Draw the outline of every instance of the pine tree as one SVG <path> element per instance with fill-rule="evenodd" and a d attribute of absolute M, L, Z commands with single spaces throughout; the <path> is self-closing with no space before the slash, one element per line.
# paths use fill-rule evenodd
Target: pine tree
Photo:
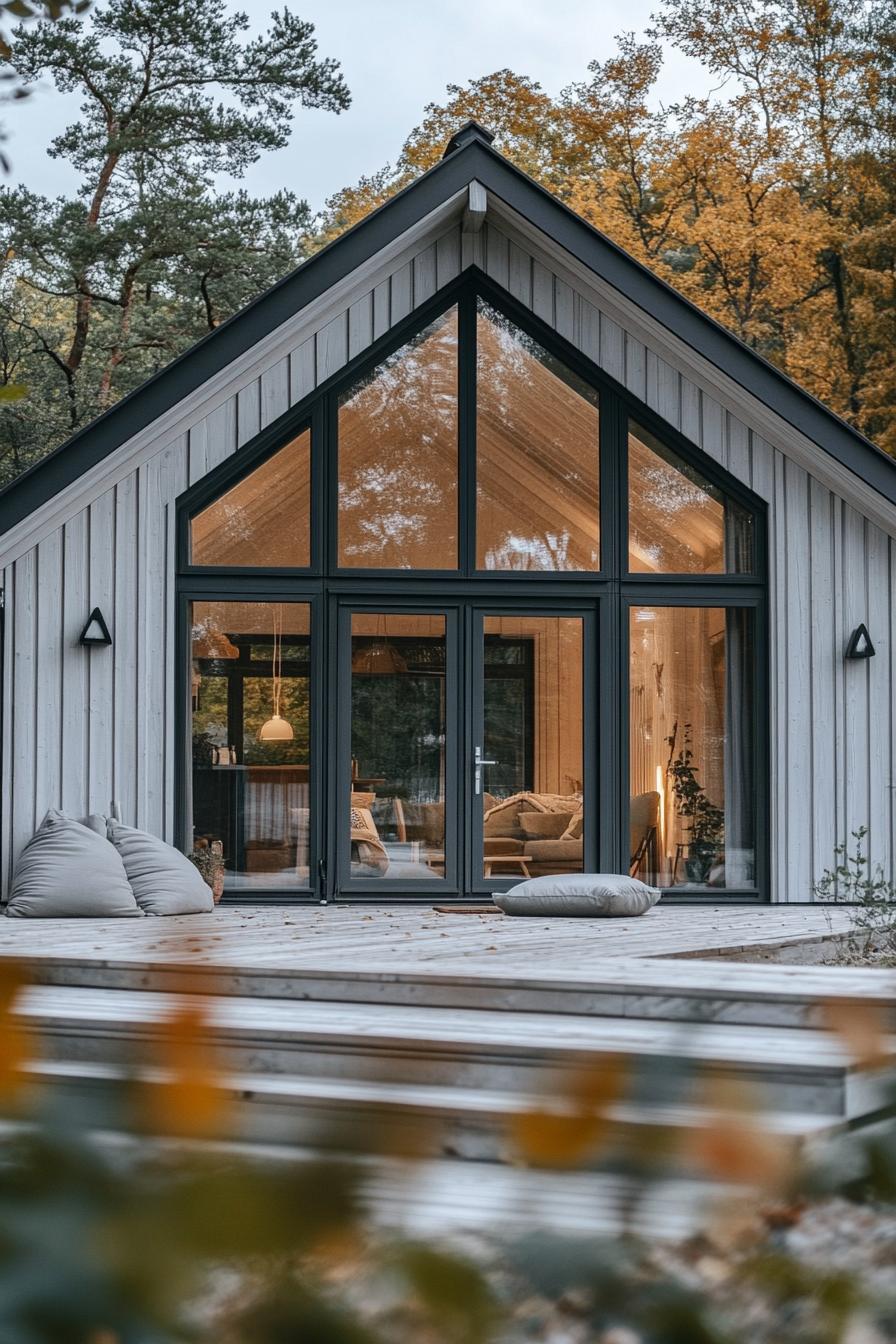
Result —
<path fill-rule="evenodd" d="M 336 61 L 318 56 L 313 27 L 286 10 L 273 14 L 266 34 L 249 39 L 246 15 L 228 13 L 223 0 L 110 0 L 89 13 L 15 28 L 7 66 L 26 86 L 49 78 L 61 92 L 81 95 L 81 116 L 53 140 L 49 153 L 74 165 L 83 183 L 75 198 L 47 199 L 23 187 L 0 189 L 0 342 L 0 379 L 27 385 L 27 397 L 0 407 L 0 480 L 11 478 L 226 318 L 301 260 L 309 218 L 308 205 L 290 190 L 257 200 L 244 191 L 215 192 L 215 174 L 241 175 L 262 153 L 286 147 L 297 106 L 341 111 L 350 99 Z"/>

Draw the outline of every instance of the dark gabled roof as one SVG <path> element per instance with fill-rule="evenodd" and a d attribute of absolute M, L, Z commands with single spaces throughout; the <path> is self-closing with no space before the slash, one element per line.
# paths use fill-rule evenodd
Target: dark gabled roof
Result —
<path fill-rule="evenodd" d="M 890 501 L 896 505 L 896 462 L 851 426 L 527 176 L 491 147 L 492 135 L 473 121 L 453 135 L 441 162 L 302 265 L 0 492 L 1 530 L 6 531 L 76 479 L 321 294 L 475 180 L 632 301 Z"/>

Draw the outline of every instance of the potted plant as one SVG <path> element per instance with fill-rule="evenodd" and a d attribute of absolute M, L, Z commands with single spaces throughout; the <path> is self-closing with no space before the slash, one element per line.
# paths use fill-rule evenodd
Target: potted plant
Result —
<path fill-rule="evenodd" d="M 212 891 L 215 905 L 220 902 L 224 888 L 224 862 L 222 841 L 216 840 L 210 843 L 204 839 L 196 839 L 192 853 L 188 856 Z"/>
<path fill-rule="evenodd" d="M 724 840 L 724 813 L 709 800 L 698 778 L 693 759 L 691 723 L 683 724 L 681 745 L 677 751 L 679 726 L 676 720 L 671 734 L 666 740 L 670 750 L 666 771 L 675 801 L 676 812 L 688 825 L 688 852 L 684 867 L 689 881 L 701 885 L 706 883 Z"/>

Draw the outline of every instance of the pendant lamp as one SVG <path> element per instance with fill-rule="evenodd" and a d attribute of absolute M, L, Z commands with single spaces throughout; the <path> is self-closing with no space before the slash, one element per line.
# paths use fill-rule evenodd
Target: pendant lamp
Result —
<path fill-rule="evenodd" d="M 282 718 L 280 713 L 281 699 L 282 639 L 282 608 L 279 604 L 275 607 L 273 628 L 272 675 L 272 717 L 263 723 L 257 735 L 258 741 L 288 741 L 294 738 L 293 729 L 289 721 Z"/>
<path fill-rule="evenodd" d="M 407 673 L 407 662 L 395 647 L 386 637 L 385 616 L 380 616 L 377 623 L 382 625 L 381 634 L 379 629 L 374 641 L 357 649 L 352 656 L 352 671 L 362 674 L 373 675 L 389 675 Z"/>

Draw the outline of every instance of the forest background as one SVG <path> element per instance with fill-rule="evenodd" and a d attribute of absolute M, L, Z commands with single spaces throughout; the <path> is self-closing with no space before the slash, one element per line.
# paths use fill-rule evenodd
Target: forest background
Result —
<path fill-rule="evenodd" d="M 54 138 L 49 151 L 75 167 L 81 185 L 75 194 L 50 199 L 20 184 L 0 186 L 0 484 L 7 483 L 439 159 L 452 132 L 471 116 L 496 133 L 497 149 L 892 455 L 896 447 L 896 0 L 661 0 L 647 32 L 623 34 L 556 98 L 523 72 L 504 69 L 447 90 L 444 100 L 427 106 L 394 163 L 338 192 L 317 216 L 290 190 L 259 198 L 244 190 L 217 191 L 214 176 L 223 166 L 236 177 L 263 154 L 287 145 L 299 109 L 344 110 L 351 98 L 336 57 L 318 53 L 313 26 L 284 9 L 259 37 L 220 0 L 108 0 L 87 10 L 20 24 L 7 35 L 4 76 L 13 93 L 47 81 L 82 100 L 80 118 Z M 665 53 L 673 48 L 696 60 L 711 75 L 712 92 L 663 105 L 655 95 Z"/>

